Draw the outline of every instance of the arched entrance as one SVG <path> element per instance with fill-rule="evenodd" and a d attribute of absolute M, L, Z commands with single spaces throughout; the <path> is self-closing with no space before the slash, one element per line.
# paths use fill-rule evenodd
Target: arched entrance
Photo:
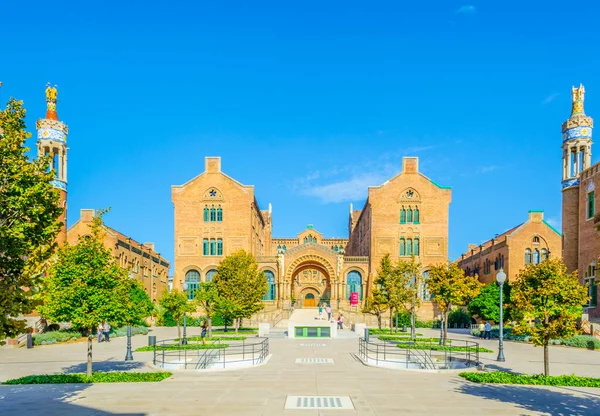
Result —
<path fill-rule="evenodd" d="M 316 307 L 317 305 L 316 298 L 315 300 L 315 295 L 312 293 L 306 293 L 304 296 L 303 303 L 303 307 Z"/>

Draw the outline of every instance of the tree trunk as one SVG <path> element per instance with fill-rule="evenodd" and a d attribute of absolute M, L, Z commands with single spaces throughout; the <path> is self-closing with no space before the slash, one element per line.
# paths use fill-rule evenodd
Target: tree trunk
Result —
<path fill-rule="evenodd" d="M 235 327 L 235 331 L 236 335 L 238 333 L 239 325 L 239 318 L 235 318 L 234 323 Z"/>
<path fill-rule="evenodd" d="M 415 339 L 416 337 L 416 325 L 415 321 L 416 321 L 415 317 L 415 313 L 414 306 L 411 311 L 411 339 Z"/>
<path fill-rule="evenodd" d="M 92 334 L 92 330 L 90 327 L 88 330 L 88 338 L 87 359 L 87 376 L 90 377 L 92 376 L 92 338 L 93 340 Z"/>
<path fill-rule="evenodd" d="M 444 325 L 443 336 L 443 345 L 446 345 L 446 341 L 448 336 L 448 323 L 449 309 L 444 312 L 444 320 L 443 327 Z"/>
<path fill-rule="evenodd" d="M 210 317 L 207 318 L 208 322 L 208 337 L 211 338 L 212 336 L 212 318 Z"/>
<path fill-rule="evenodd" d="M 549 353 L 548 342 L 546 339 L 543 347 L 544 349 L 544 372 L 545 376 L 549 376 Z"/>
<path fill-rule="evenodd" d="M 378 324 L 378 328 L 381 329 L 382 329 L 382 315 L 383 314 L 379 313 L 377 315 Z"/>
<path fill-rule="evenodd" d="M 179 344 L 181 344 L 182 340 L 181 332 L 180 321 L 181 320 L 177 319 L 177 324 L 178 336 Z"/>
<path fill-rule="evenodd" d="M 389 324 L 390 328 L 390 335 L 393 331 L 393 308 L 390 308 L 390 320 Z"/>

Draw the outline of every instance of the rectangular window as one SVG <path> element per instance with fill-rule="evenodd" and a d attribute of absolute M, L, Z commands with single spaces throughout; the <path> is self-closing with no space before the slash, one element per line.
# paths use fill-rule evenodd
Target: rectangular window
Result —
<path fill-rule="evenodd" d="M 405 239 L 403 238 L 400 239 L 400 244 L 399 255 L 401 256 L 405 256 Z"/>
<path fill-rule="evenodd" d="M 411 256 L 412 254 L 412 239 L 407 239 L 406 250 L 406 254 L 407 256 Z"/>
<path fill-rule="evenodd" d="M 208 256 L 209 254 L 209 243 L 208 239 L 203 239 L 203 254 L 204 256 Z"/>
<path fill-rule="evenodd" d="M 590 219 L 594 217 L 595 211 L 595 198 L 594 191 L 592 191 L 588 193 L 587 204 L 587 219 Z"/>
<path fill-rule="evenodd" d="M 414 247 L 413 249 L 415 257 L 420 255 L 420 245 L 419 243 L 420 241 L 418 237 L 417 236 L 414 240 Z"/>
<path fill-rule="evenodd" d="M 403 207 L 400 212 L 400 222 L 401 224 L 405 224 L 406 222 L 406 211 Z"/>
<path fill-rule="evenodd" d="M 210 242 L 210 255 L 212 256 L 216 255 L 216 244 L 215 239 L 211 239 Z"/>
<path fill-rule="evenodd" d="M 223 244 L 222 239 L 217 239 L 217 255 L 221 256 L 223 253 Z"/>
<path fill-rule="evenodd" d="M 586 306 L 591 307 L 596 307 L 597 305 L 597 286 L 595 280 L 595 278 L 584 279 L 584 283 L 588 285 L 588 295 L 590 298 L 587 303 Z"/>

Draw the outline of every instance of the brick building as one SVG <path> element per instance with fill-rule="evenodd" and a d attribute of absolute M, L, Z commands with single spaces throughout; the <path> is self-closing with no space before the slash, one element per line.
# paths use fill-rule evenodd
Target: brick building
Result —
<path fill-rule="evenodd" d="M 106 248 L 110 249 L 120 267 L 128 271 L 131 278 L 135 278 L 141 282 L 144 289 L 153 302 L 158 302 L 164 290 L 168 288 L 168 275 L 170 263 L 154 250 L 154 243 L 140 243 L 104 224 L 105 235 L 104 244 Z M 67 242 L 72 245 L 77 243 L 80 236 L 89 235 L 91 231 L 90 226 L 95 214 L 94 209 L 81 209 L 80 217 L 67 231 Z"/>
<path fill-rule="evenodd" d="M 348 238 L 326 238 L 311 225 L 294 237 L 272 238 L 272 209 L 261 210 L 255 198 L 253 186 L 244 185 L 223 173 L 220 157 L 206 157 L 204 172 L 183 185 L 172 187 L 172 200 L 174 205 L 175 247 L 173 288 L 181 288 L 184 281 L 188 285 L 190 299 L 200 282 L 211 281 L 220 260 L 238 249 L 244 249 L 256 257 L 269 282 L 269 289 L 265 296 L 265 311 L 276 312 L 291 305 L 294 301 L 303 307 L 315 307 L 321 302 L 329 302 L 334 309 L 351 311 L 350 298 L 355 291 L 361 304 L 370 292 L 380 260 L 388 252 L 394 260 L 401 258 L 408 259 L 413 255 L 422 263 L 425 278 L 429 265 L 446 261 L 448 254 L 448 212 L 451 199 L 451 189 L 440 186 L 418 172 L 418 158 L 404 158 L 402 171 L 398 175 L 379 186 L 369 187 L 367 201 L 362 209 L 356 211 L 350 205 Z M 424 287 L 421 294 L 425 298 L 420 313 L 422 319 L 433 319 L 435 312 Z"/>
<path fill-rule="evenodd" d="M 495 281 L 497 273 L 501 267 L 506 272 L 509 283 L 515 279 L 521 269 L 531 263 L 539 263 L 551 255 L 560 256 L 562 243 L 560 233 L 546 222 L 542 211 L 529 211 L 528 220 L 479 245 L 469 244 L 468 251 L 458 259 L 458 266 L 463 269 L 467 275 L 478 275 L 480 281 L 486 284 Z"/>
<path fill-rule="evenodd" d="M 581 84 L 579 88 L 572 87 L 572 109 L 571 116 L 562 125 L 563 140 L 562 185 L 562 220 L 563 242 L 563 258 L 569 272 L 577 270 L 581 284 L 589 284 L 590 301 L 586 310 L 590 320 L 600 320 L 600 311 L 598 307 L 598 296 L 596 283 L 597 277 L 597 269 L 600 258 L 600 215 L 597 215 L 595 200 L 595 188 L 600 186 L 600 163 L 591 164 L 591 156 L 593 119 L 584 113 L 584 88 Z"/>

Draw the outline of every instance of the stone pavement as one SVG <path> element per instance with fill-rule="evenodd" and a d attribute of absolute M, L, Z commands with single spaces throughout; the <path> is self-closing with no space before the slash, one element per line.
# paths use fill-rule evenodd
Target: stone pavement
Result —
<path fill-rule="evenodd" d="M 600 389 L 527 387 L 523 386 L 482 386 L 463 381 L 454 373 L 430 373 L 382 369 L 363 366 L 353 355 L 357 350 L 357 338 L 344 338 L 316 342 L 326 347 L 312 347 L 300 346 L 313 341 L 274 338 L 270 340 L 272 356 L 268 363 L 256 368 L 206 373 L 178 372 L 171 378 L 160 383 L 139 383 L 80 385 L 0 386 L 0 415 L 193 415 L 431 415 L 520 415 L 527 414 L 574 415 L 600 415 Z M 65 371 L 84 371 L 86 343 L 76 343 L 23 349 L 0 349 L 0 380 L 31 374 Z M 600 352 L 551 346 L 551 370 L 556 374 L 561 373 L 599 376 Z M 148 371 L 144 363 L 151 359 L 151 353 L 133 353 L 136 360 L 132 364 L 122 362 L 125 352 L 125 338 L 118 338 L 107 344 L 94 344 L 95 369 L 133 369 Z M 287 395 L 350 395 L 356 410 L 295 410 L 283 410 Z M 508 341 L 505 345 L 507 361 L 498 367 L 534 373 L 542 370 L 542 349 Z M 310 357 L 332 358 L 335 364 L 295 364 L 295 359 Z M 176 338 L 176 328 L 155 328 L 152 333 L 159 339 Z M 488 367 L 495 366 L 495 353 L 481 356 Z M 147 336 L 136 336 L 133 340 L 134 348 L 147 344 Z M 482 341 L 483 346 L 496 350 L 497 341 Z M 467 335 L 451 334 L 452 339 L 473 339 Z M 436 331 L 419 329 L 426 335 L 435 335 Z M 197 328 L 192 328 L 188 333 L 197 334 Z"/>

